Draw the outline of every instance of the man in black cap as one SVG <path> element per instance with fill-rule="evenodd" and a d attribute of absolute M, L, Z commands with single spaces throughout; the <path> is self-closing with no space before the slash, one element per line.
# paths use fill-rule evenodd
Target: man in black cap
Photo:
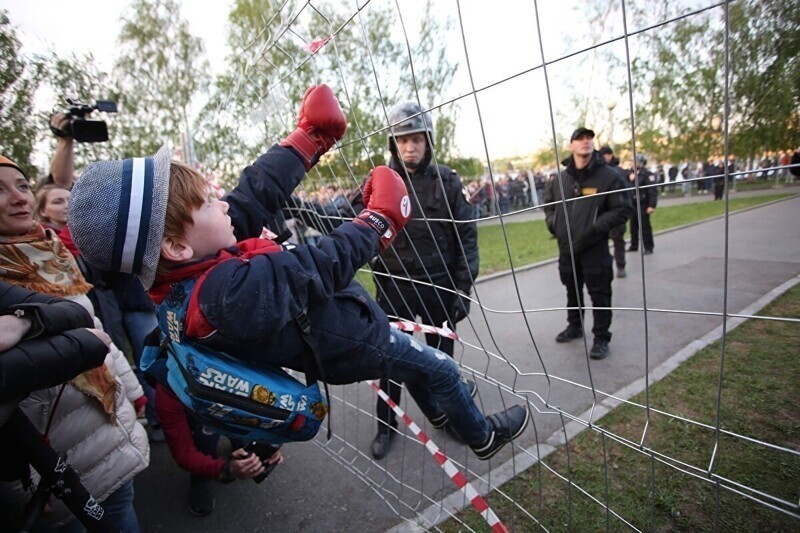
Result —
<path fill-rule="evenodd" d="M 624 235 L 626 230 L 626 224 L 625 223 L 611 228 L 610 235 L 614 248 L 614 258 L 617 268 L 617 278 L 626 278 L 625 241 Z M 607 166 L 619 173 L 624 182 L 627 186 L 627 174 L 619 165 L 619 159 L 615 157 L 612 148 L 607 145 L 600 148 L 599 153 L 604 157 Z"/>
<path fill-rule="evenodd" d="M 570 139 L 571 156 L 562 162 L 566 167 L 549 190 L 544 202 L 550 204 L 545 209 L 548 230 L 557 238 L 559 249 L 559 275 L 567 291 L 568 327 L 556 336 L 556 341 L 562 343 L 583 337 L 583 287 L 585 283 L 592 301 L 594 322 L 593 326 L 594 342 L 589 355 L 594 359 L 603 359 L 608 355 L 611 336 L 609 329 L 612 317 L 611 306 L 613 271 L 613 261 L 608 248 L 609 230 L 626 222 L 632 211 L 629 195 L 608 193 L 625 189 L 626 185 L 620 174 L 607 166 L 605 160 L 593 147 L 594 131 L 581 126 L 573 132 Z M 551 202 L 562 202 L 558 206 Z"/>

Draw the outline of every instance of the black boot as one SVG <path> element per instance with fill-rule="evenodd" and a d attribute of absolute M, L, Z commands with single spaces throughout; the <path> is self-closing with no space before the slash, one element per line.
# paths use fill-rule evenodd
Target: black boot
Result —
<path fill-rule="evenodd" d="M 379 460 L 383 458 L 388 454 L 394 434 L 394 430 L 391 429 L 387 431 L 378 431 L 371 445 L 371 452 L 374 459 Z"/>
<path fill-rule="evenodd" d="M 609 354 L 609 340 L 599 339 L 596 338 L 591 349 L 590 354 L 590 358 L 598 360 L 606 358 Z"/>
<path fill-rule="evenodd" d="M 575 326 L 570 324 L 567 328 L 558 334 L 556 338 L 556 342 L 561 343 L 565 343 L 583 337 L 583 332 L 580 326 Z"/>
<path fill-rule="evenodd" d="M 206 516 L 214 510 L 215 506 L 215 499 L 213 493 L 213 488 L 214 480 L 210 478 L 202 478 L 192 475 L 190 479 L 190 489 L 189 502 L 190 512 L 194 515 L 200 517 Z"/>
<path fill-rule="evenodd" d="M 516 405 L 504 411 L 488 416 L 487 419 L 491 427 L 491 432 L 487 440 L 482 444 L 475 446 L 470 447 L 480 460 L 487 460 L 495 455 L 507 444 L 522 434 L 529 420 L 530 414 L 527 408 L 519 405 Z"/>

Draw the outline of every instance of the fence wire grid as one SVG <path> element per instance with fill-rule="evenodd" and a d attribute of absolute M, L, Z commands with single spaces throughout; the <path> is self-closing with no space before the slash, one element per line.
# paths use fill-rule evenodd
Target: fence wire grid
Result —
<path fill-rule="evenodd" d="M 492 495 L 491 502 L 514 510 L 516 530 L 580 528 L 572 520 L 573 506 L 588 505 L 606 529 L 658 530 L 655 515 L 659 486 L 665 475 L 705 483 L 717 497 L 716 516 L 707 517 L 711 528 L 726 528 L 719 495 L 729 493 L 795 520 L 800 519 L 796 478 L 787 492 L 774 492 L 719 468 L 732 441 L 771 452 L 776 465 L 800 461 L 797 441 L 789 445 L 763 440 L 759 434 L 736 431 L 722 417 L 729 329 L 747 319 L 797 324 L 798 318 L 756 315 L 757 308 L 739 293 L 740 268 L 760 268 L 754 259 L 740 259 L 736 219 L 728 205 L 738 183 L 754 173 L 769 171 L 784 175 L 785 168 L 776 163 L 768 169 L 724 171 L 724 216 L 707 226 L 708 250 L 692 258 L 669 248 L 681 240 L 657 234 L 658 254 L 675 256 L 655 268 L 641 252 L 628 255 L 630 277 L 614 281 L 612 356 L 598 363 L 589 359 L 590 338 L 562 347 L 552 339 L 565 325 L 564 288 L 551 268 L 546 278 L 518 265 L 506 226 L 520 220 L 541 219 L 544 206 L 540 201 L 511 213 L 500 213 L 496 195 L 489 214 L 481 214 L 479 226 L 500 226 L 510 270 L 475 280 L 469 317 L 458 325 L 455 357 L 464 375 L 478 383 L 477 405 L 487 414 L 523 401 L 534 415 L 524 435 L 491 461 L 481 462 L 449 434 L 431 427 L 405 393 L 402 407 L 442 449 L 479 492 Z M 487 41 L 511 38 L 502 27 L 482 27 L 473 2 L 444 0 L 428 4 L 390 0 L 352 1 L 348 17 L 334 16 L 326 3 L 285 1 L 277 13 L 263 18 L 263 30 L 239 55 L 247 59 L 238 82 L 218 105 L 222 113 L 239 91 L 259 89 L 264 105 L 253 121 L 266 120 L 274 131 L 291 131 L 298 102 L 290 99 L 306 82 L 330 84 L 345 110 L 354 110 L 368 93 L 386 118 L 382 127 L 365 129 L 352 112 L 347 135 L 322 166 L 316 167 L 298 189 L 310 197 L 320 182 L 356 191 L 366 177 L 352 170 L 356 161 L 348 160 L 343 147 L 362 147 L 358 161 L 381 162 L 366 141 L 389 136 L 388 112 L 401 83 L 411 83 L 412 99 L 435 118 L 449 112 L 460 128 L 468 124 L 489 176 L 496 179 L 503 173 L 490 164 L 503 149 L 503 123 L 526 121 L 530 152 L 540 138 L 550 143 L 556 186 L 562 186 L 559 161 L 568 155 L 565 138 L 578 125 L 567 93 L 586 83 L 592 97 L 614 92 L 620 100 L 616 118 L 596 111 L 582 115 L 609 141 L 637 160 L 637 92 L 633 69 L 642 37 L 693 17 L 706 17 L 724 29 L 724 103 L 715 151 L 727 161 L 729 150 L 729 2 L 678 2 L 667 17 L 633 26 L 631 9 L 647 7 L 644 2 L 597 2 L 607 12 L 599 29 L 577 19 L 580 4 L 555 7 L 539 0 L 512 4 L 507 20 L 525 19 L 525 43 L 514 37 L 514 49 L 502 49 L 515 60 L 497 60 L 493 67 L 479 50 Z M 387 459 L 375 462 L 368 448 L 376 429 L 375 394 L 365 383 L 331 388 L 334 437 L 328 442 L 321 436 L 314 442 L 329 458 L 364 484 L 364 498 L 378 498 L 396 518 L 397 531 L 417 526 L 432 530 L 477 530 L 460 511 L 471 504 L 402 422 Z M 676 405 L 651 402 L 650 388 L 667 371 L 661 366 L 677 352 L 716 331 L 722 341 L 717 366 L 706 385 L 715 392 L 715 417 L 696 419 Z M 416 74 L 432 67 L 415 51 L 421 22 L 427 17 L 451 20 L 438 42 L 460 63 L 458 71 L 444 94 L 427 94 Z M 406 72 L 381 63 L 372 53 L 368 14 L 386 8 L 394 15 L 392 34 L 405 57 Z M 650 433 L 660 424 L 679 424 L 687 434 L 700 435 L 708 454 L 705 463 L 686 459 L 683 455 L 651 447 Z M 616 506 L 614 473 L 619 469 L 644 468 L 644 486 L 631 488 L 649 494 L 649 508 L 633 516 Z M 590 484 L 571 475 L 581 452 L 603 457 L 603 480 Z M 347 71 L 339 35 L 359 36 L 366 61 L 359 76 Z M 639 411 L 641 417 L 624 432 L 607 430 L 601 418 L 621 403 Z M 561 520 L 552 518 L 543 506 L 544 478 L 554 479 L 563 491 Z M 673 291 L 679 270 L 706 272 L 701 296 Z M 595 450 L 570 450 L 569 439 L 586 428 L 594 433 Z M 527 472 L 531 477 L 531 491 L 506 490 L 504 483 Z M 617 58 L 606 63 L 621 84 L 611 85 L 595 71 L 604 57 Z M 797 279 L 768 269 L 769 285 L 764 292 Z M 709 175 L 682 180 L 691 188 L 721 176 Z M 567 461 L 550 462 L 549 454 L 563 446 Z M 370 276 L 389 276 L 364 267 L 360 278 L 370 285 Z M 591 306 L 587 305 L 584 331 L 591 331 Z M 432 163 L 448 163 L 446 156 L 434 151 Z M 423 286 L 433 281 L 413 281 L 408 273 L 399 278 Z M 326 216 L 314 213 L 325 234 Z M 642 402 L 630 399 L 640 389 L 644 394 Z M 311 34 L 311 28 L 328 28 L 323 34 Z M 457 221 L 428 218 L 427 223 Z M 566 201 L 555 206 L 567 210 Z"/>

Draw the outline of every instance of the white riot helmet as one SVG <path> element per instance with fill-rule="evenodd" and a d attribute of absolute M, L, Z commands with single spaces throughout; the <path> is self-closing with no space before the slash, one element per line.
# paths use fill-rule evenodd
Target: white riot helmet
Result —
<path fill-rule="evenodd" d="M 434 145 L 435 141 L 433 123 L 430 112 L 424 112 L 416 102 L 409 101 L 398 104 L 391 108 L 388 114 L 388 119 L 390 126 L 390 132 L 388 136 L 388 141 L 389 147 L 391 150 L 394 137 L 423 132 L 428 132 L 430 143 Z"/>

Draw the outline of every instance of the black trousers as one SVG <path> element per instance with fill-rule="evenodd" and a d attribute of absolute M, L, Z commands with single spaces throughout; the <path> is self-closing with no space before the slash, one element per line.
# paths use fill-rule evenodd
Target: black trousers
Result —
<path fill-rule="evenodd" d="M 454 294 L 425 285 L 409 283 L 381 277 L 378 280 L 377 303 L 389 315 L 416 322 L 417 317 L 421 318 L 422 323 L 439 327 L 446 321 L 451 330 L 456 330 L 449 316 L 449 311 L 452 307 Z M 382 399 L 378 398 L 376 408 L 379 432 L 388 432 L 389 426 L 396 429 L 397 421 L 394 412 Z M 454 350 L 454 340 L 432 334 L 426 334 L 426 341 L 428 345 L 441 351 L 452 357 Z M 384 377 L 380 381 L 380 387 L 395 403 L 399 404 L 402 389 L 399 384 Z"/>
<path fill-rule="evenodd" d="M 591 299 L 593 307 L 611 308 L 612 298 L 613 262 L 606 240 L 602 240 L 575 256 L 575 275 L 573 275 L 572 261 L 570 254 L 560 254 L 559 259 L 559 272 L 561 280 L 567 291 L 567 306 L 572 309 L 568 310 L 568 324 L 579 327 L 583 316 L 584 298 L 583 289 L 585 285 Z M 596 309 L 593 312 L 593 326 L 592 331 L 595 338 L 610 341 L 611 335 L 609 330 L 612 318 L 612 311 Z"/>
<path fill-rule="evenodd" d="M 626 265 L 625 255 L 626 255 L 624 234 L 626 229 L 626 224 L 622 224 L 611 229 L 609 234 L 614 246 L 614 259 L 618 269 L 624 269 Z"/>
<path fill-rule="evenodd" d="M 650 220 L 650 214 L 646 213 L 646 208 L 643 207 L 641 214 L 641 220 L 642 240 L 644 249 L 651 251 L 654 249 L 654 244 L 652 228 Z M 639 219 L 638 214 L 635 209 L 631 221 L 631 248 L 638 249 L 639 243 Z"/>

